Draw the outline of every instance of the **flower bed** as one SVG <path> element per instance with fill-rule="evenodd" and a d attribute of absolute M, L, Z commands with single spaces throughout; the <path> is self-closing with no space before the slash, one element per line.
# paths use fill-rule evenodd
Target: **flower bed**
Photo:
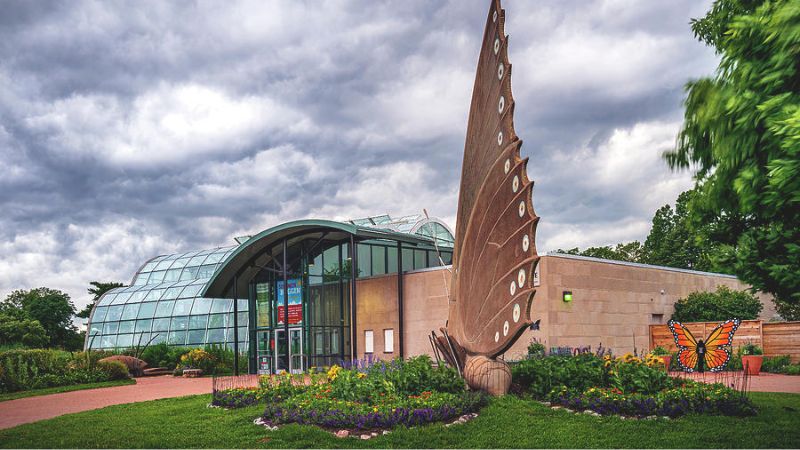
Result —
<path fill-rule="evenodd" d="M 448 420 L 479 409 L 484 404 L 484 398 L 481 394 L 464 392 L 458 394 L 425 392 L 419 396 L 383 396 L 379 402 L 360 402 L 333 398 L 323 390 L 310 390 L 300 395 L 294 396 L 284 402 L 267 406 L 262 417 L 266 423 L 275 425 L 288 423 L 311 424 L 331 429 L 356 429 L 360 430 L 379 429 L 391 429 L 398 425 L 410 426 Z"/>
<path fill-rule="evenodd" d="M 251 406 L 258 404 L 261 399 L 260 396 L 260 390 L 257 388 L 233 388 L 235 389 L 220 390 L 212 393 L 212 405 L 230 409 Z"/>
<path fill-rule="evenodd" d="M 605 415 L 620 415 L 642 417 L 654 415 L 676 417 L 691 413 L 716 414 L 743 416 L 755 414 L 755 409 L 750 400 L 741 393 L 720 384 L 710 385 L 669 377 L 664 369 L 663 361 L 660 357 L 650 354 L 642 358 L 629 354 L 616 358 L 607 355 L 600 357 L 590 354 L 574 356 L 555 356 L 534 358 L 520 362 L 512 368 L 513 381 L 523 393 L 539 400 L 547 400 L 554 404 L 578 411 L 590 410 Z"/>

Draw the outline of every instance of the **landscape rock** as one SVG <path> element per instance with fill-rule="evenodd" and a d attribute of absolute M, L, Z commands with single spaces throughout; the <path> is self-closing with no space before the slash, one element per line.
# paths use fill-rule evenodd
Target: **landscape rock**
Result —
<path fill-rule="evenodd" d="M 371 435 L 367 434 L 363 434 L 359 437 L 363 440 L 367 440 L 371 438 Z"/>
<path fill-rule="evenodd" d="M 345 438 L 349 436 L 350 434 L 351 433 L 347 430 L 340 430 L 335 433 L 335 435 L 336 437 L 341 438 Z"/>

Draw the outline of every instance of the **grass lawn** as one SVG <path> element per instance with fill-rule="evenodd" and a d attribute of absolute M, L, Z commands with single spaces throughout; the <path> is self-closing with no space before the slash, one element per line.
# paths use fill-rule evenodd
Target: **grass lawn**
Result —
<path fill-rule="evenodd" d="M 133 384 L 135 384 L 135 380 L 131 379 L 125 380 L 118 380 L 83 384 L 63 386 L 48 388 L 7 393 L 0 394 L 0 402 L 10 400 L 21 398 L 44 395 L 67 392 L 80 390 L 110 387 Z"/>
<path fill-rule="evenodd" d="M 717 416 L 690 416 L 675 420 L 622 420 L 616 417 L 595 417 L 552 410 L 537 403 L 508 396 L 493 400 L 478 418 L 464 425 L 445 428 L 440 424 L 397 430 L 390 434 L 365 441 L 350 438 L 339 439 L 315 427 L 291 425 L 272 432 L 251 423 L 263 408 L 255 407 L 229 411 L 206 407 L 211 397 L 206 395 L 114 406 L 98 410 L 74 414 L 0 431 L 0 447 L 91 448 L 102 447 L 121 448 L 205 447 L 218 448 L 243 447 L 405 447 L 420 448 L 443 447 L 677 447 L 681 448 L 694 447 L 797 447 L 800 442 L 800 394 L 752 393 L 752 398 L 762 410 L 758 416 L 743 419 Z"/>

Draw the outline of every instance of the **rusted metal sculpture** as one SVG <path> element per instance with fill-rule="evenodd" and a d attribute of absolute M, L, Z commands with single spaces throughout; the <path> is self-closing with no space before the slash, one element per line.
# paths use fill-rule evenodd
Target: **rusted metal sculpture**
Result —
<path fill-rule="evenodd" d="M 532 285 L 533 272 L 538 260 L 535 245 L 535 232 L 538 219 L 532 208 L 532 183 L 527 176 L 527 160 L 520 157 L 521 142 L 514 131 L 513 118 L 514 102 L 511 90 L 511 68 L 507 53 L 507 37 L 504 33 L 504 13 L 498 0 L 493 0 L 490 5 L 479 58 L 470 111 L 463 162 L 457 221 L 448 324 L 434 340 L 443 358 L 460 371 L 471 388 L 483 390 L 493 395 L 502 395 L 509 390 L 512 375 L 507 364 L 496 358 L 507 350 L 531 323 L 530 310 L 535 290 Z"/>

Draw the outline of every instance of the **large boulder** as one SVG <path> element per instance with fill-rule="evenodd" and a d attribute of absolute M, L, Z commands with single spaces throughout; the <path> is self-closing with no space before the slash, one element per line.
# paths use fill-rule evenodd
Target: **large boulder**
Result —
<path fill-rule="evenodd" d="M 144 370 L 149 366 L 146 362 L 140 359 L 136 358 L 132 356 L 122 355 L 115 355 L 99 360 L 102 361 L 117 361 L 123 363 L 127 367 L 130 374 L 135 377 L 139 377 L 144 375 Z"/>

